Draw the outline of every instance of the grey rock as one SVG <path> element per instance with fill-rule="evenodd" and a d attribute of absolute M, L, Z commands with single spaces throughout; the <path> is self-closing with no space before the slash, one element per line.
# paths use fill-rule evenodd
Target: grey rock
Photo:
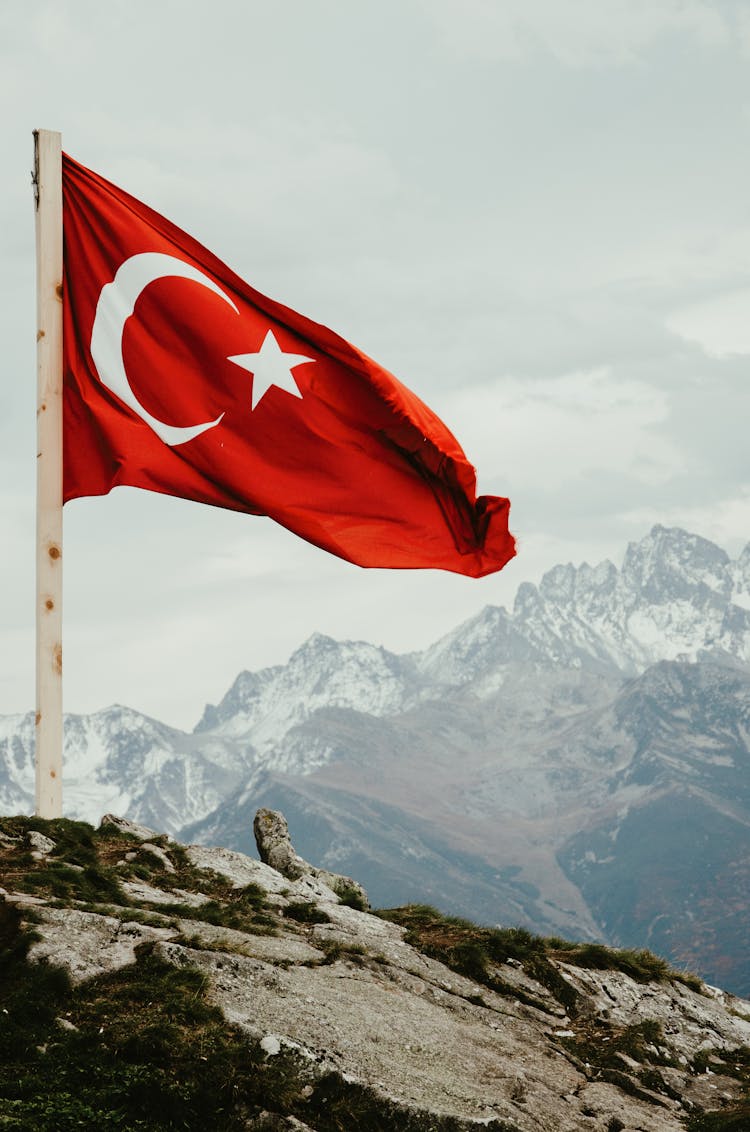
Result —
<path fill-rule="evenodd" d="M 100 974 L 124 967 L 135 961 L 135 948 L 142 943 L 169 939 L 175 936 L 174 930 L 149 926 L 70 908 L 54 908 L 37 904 L 35 908 L 35 931 L 39 938 L 29 949 L 29 959 L 33 962 L 46 962 L 65 967 L 74 982 L 80 982 Z"/>
<path fill-rule="evenodd" d="M 281 937 L 246 933 L 238 930 L 194 920 L 179 919 L 177 923 L 179 931 L 183 936 L 211 950 L 228 951 L 262 960 L 273 965 L 302 964 L 314 964 L 323 962 L 326 953 L 302 939 L 287 935 Z"/>
<path fill-rule="evenodd" d="M 264 889 L 268 903 L 281 908 L 291 902 L 314 901 L 335 905 L 338 899 L 330 887 L 310 873 L 290 882 L 281 872 L 265 863 L 252 859 L 237 851 L 198 845 L 187 846 L 188 857 L 192 864 L 199 868 L 207 868 L 219 873 L 231 881 L 233 887 L 239 888 L 254 884 Z"/>
<path fill-rule="evenodd" d="M 160 847 L 145 841 L 142 845 L 142 850 L 147 852 L 158 860 L 166 871 L 170 873 L 176 873 L 175 867 L 165 850 Z"/>
<path fill-rule="evenodd" d="M 49 855 L 56 847 L 56 843 L 51 839 L 40 832 L 32 829 L 27 836 L 32 849 L 32 855 L 36 860 L 40 860 Z"/>
<path fill-rule="evenodd" d="M 182 904 L 197 908 L 204 904 L 209 902 L 210 898 L 204 894 L 192 892 L 177 888 L 165 890 L 153 886 L 143 881 L 121 881 L 121 888 L 132 902 L 156 905 L 165 905 Z"/>
<path fill-rule="evenodd" d="M 255 816 L 253 828 L 256 843 L 261 860 L 288 878 L 294 880 L 312 872 L 312 866 L 298 856 L 292 845 L 286 820 L 281 813 L 267 809 L 259 809 Z"/>
<path fill-rule="evenodd" d="M 256 843 L 261 860 L 291 880 L 299 880 L 307 876 L 311 876 L 323 882 L 343 901 L 365 909 L 369 907 L 369 901 L 363 887 L 352 878 L 313 866 L 298 855 L 292 844 L 286 819 L 281 812 L 262 808 L 256 812 L 253 827 Z"/>
<path fill-rule="evenodd" d="M 309 1125 L 293 1117 L 265 1111 L 246 1123 L 247 1132 L 313 1132 Z"/>
<path fill-rule="evenodd" d="M 149 842 L 157 835 L 155 831 L 144 826 L 134 821 L 110 813 L 106 813 L 102 818 L 100 824 L 100 828 L 105 827 L 113 827 L 121 832 L 135 837 L 144 842 Z"/>

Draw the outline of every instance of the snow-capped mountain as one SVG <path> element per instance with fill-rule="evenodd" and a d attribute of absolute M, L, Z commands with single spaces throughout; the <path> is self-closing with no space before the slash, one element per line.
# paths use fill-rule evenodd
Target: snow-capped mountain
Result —
<path fill-rule="evenodd" d="M 739 943 L 750 931 L 750 797 L 745 786 L 750 760 L 750 544 L 735 561 L 713 543 L 683 530 L 658 527 L 626 550 L 623 563 L 554 567 L 538 585 L 521 585 L 512 611 L 490 606 L 422 652 L 400 657 L 365 642 L 338 642 L 316 633 L 282 666 L 240 674 L 219 704 L 207 705 L 192 735 L 121 707 L 65 719 L 65 808 L 68 815 L 96 821 L 107 809 L 188 838 L 252 851 L 252 817 L 259 804 L 284 809 L 303 855 L 336 870 L 358 875 L 381 904 L 428 899 L 458 914 L 631 945 L 653 945 L 747 994 L 750 977 Z M 31 811 L 33 720 L 30 715 L 0 718 L 0 808 L 6 812 Z M 730 956 L 720 954 L 712 928 L 720 914 L 718 894 L 731 903 Z"/>
<path fill-rule="evenodd" d="M 703 650 L 719 650 L 750 663 L 750 543 L 736 561 L 708 540 L 681 530 L 655 526 L 646 538 L 628 546 L 620 571 L 609 560 L 594 566 L 557 565 L 545 575 L 538 587 L 526 582 L 519 587 L 512 614 L 501 608 L 488 608 L 415 658 L 420 673 L 451 685 L 471 683 L 478 694 L 490 694 L 500 685 L 504 666 L 522 661 L 606 670 L 632 675 L 661 660 L 696 659 Z"/>
<path fill-rule="evenodd" d="M 333 706 L 351 709 L 379 716 L 400 710 L 416 688 L 417 678 L 412 663 L 383 649 L 361 642 L 338 642 L 317 632 L 293 653 L 287 665 L 262 670 L 258 673 L 242 672 L 218 706 L 208 705 L 196 729 L 197 733 L 213 733 L 235 737 L 250 738 L 258 752 L 268 751 L 294 727 L 302 722 L 318 709 Z"/>
<path fill-rule="evenodd" d="M 221 803 L 236 786 L 245 781 L 253 753 L 221 735 L 196 738 L 125 707 L 116 705 L 90 715 L 66 715 L 64 722 L 64 794 L 65 815 L 95 822 L 106 811 L 130 816 L 149 825 L 172 832 L 184 824 L 188 812 L 194 821 Z M 5 813 L 29 812 L 33 808 L 34 786 L 34 713 L 19 716 L 0 717 L 0 809 Z"/>

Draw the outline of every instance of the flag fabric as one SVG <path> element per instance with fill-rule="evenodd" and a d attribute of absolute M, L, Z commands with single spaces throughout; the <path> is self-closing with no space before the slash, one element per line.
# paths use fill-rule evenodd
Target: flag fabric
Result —
<path fill-rule="evenodd" d="M 127 485 L 274 519 L 309 542 L 361 566 L 408 568 L 435 567 L 477 577 L 500 570 L 516 552 L 508 527 L 509 501 L 499 497 L 476 497 L 476 474 L 455 438 L 437 416 L 396 378 L 335 333 L 257 292 L 189 235 L 139 201 L 65 155 L 63 159 L 64 269 L 64 500 L 106 494 L 115 486 Z"/>

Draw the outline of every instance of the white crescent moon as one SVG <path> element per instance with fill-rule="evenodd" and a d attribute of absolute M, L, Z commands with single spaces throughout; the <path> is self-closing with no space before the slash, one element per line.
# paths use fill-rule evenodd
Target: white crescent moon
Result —
<path fill-rule="evenodd" d="M 126 321 L 133 314 L 136 302 L 143 290 L 152 282 L 165 277 L 180 277 L 199 283 L 217 294 L 239 314 L 237 307 L 213 280 L 189 264 L 175 257 L 160 253 L 139 253 L 124 261 L 118 269 L 113 280 L 102 288 L 97 304 L 91 337 L 90 352 L 99 377 L 102 383 L 151 427 L 163 442 L 170 446 L 183 444 L 220 423 L 223 413 L 215 420 L 184 427 L 172 426 L 152 416 L 139 401 L 129 382 L 122 355 L 122 339 Z"/>

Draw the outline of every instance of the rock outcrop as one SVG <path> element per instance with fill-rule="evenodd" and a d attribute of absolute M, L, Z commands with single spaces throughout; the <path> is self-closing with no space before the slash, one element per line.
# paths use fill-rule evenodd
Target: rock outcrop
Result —
<path fill-rule="evenodd" d="M 256 843 L 261 860 L 290 879 L 295 880 L 305 876 L 314 877 L 326 885 L 345 903 L 364 911 L 370 907 L 366 892 L 361 885 L 350 877 L 330 872 L 312 865 L 297 854 L 292 844 L 286 819 L 279 811 L 262 808 L 256 811 L 253 827 Z"/>
<path fill-rule="evenodd" d="M 263 862 L 229 850 L 179 844 L 121 820 L 94 831 L 78 823 L 0 818 L 0 952 L 20 955 L 11 933 L 19 913 L 34 923 L 26 962 L 42 973 L 52 965 L 65 969 L 77 988 L 99 985 L 146 962 L 177 972 L 199 972 L 196 985 L 245 1043 L 260 1081 L 284 1065 L 284 1083 L 251 1103 L 234 1084 L 234 1105 L 244 1105 L 241 1127 L 259 1132 L 374 1128 L 407 1132 L 463 1132 L 480 1127 L 498 1132 L 680 1132 L 704 1111 L 741 1111 L 750 1081 L 750 1004 L 670 970 L 652 955 L 541 940 L 522 931 L 482 929 L 417 905 L 376 915 L 348 905 L 335 890 L 339 879 L 302 861 L 293 850 L 283 816 L 266 810 L 256 820 Z M 77 1040 L 89 1021 L 80 1006 L 43 1045 L 48 1057 L 55 1043 Z"/>

